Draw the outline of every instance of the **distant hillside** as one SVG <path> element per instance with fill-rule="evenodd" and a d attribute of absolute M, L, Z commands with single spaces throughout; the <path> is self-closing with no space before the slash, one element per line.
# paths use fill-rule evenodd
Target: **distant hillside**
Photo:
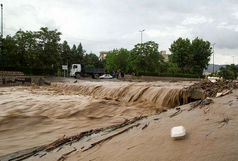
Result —
<path fill-rule="evenodd" d="M 213 71 L 213 64 L 209 64 L 207 69 L 204 70 L 204 73 L 212 73 Z M 215 72 L 219 70 L 221 67 L 225 67 L 227 65 L 219 65 L 215 64 L 214 66 L 214 70 Z"/>

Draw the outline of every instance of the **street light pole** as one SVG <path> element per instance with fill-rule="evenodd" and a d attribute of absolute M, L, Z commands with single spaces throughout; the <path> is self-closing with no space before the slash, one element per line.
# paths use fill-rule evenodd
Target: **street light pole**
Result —
<path fill-rule="evenodd" d="M 3 4 L 1 4 L 1 53 L 3 56 Z"/>
<path fill-rule="evenodd" d="M 3 4 L 1 4 L 1 35 L 3 38 Z"/>
<path fill-rule="evenodd" d="M 213 48 L 213 74 L 215 72 L 214 69 L 214 56 L 215 52 L 214 54 L 214 48 L 216 44 L 217 43 L 214 43 L 212 44 Z"/>
<path fill-rule="evenodd" d="M 141 31 L 141 45 L 142 43 L 142 33 L 146 30 L 144 29 L 139 31 L 140 33 Z"/>

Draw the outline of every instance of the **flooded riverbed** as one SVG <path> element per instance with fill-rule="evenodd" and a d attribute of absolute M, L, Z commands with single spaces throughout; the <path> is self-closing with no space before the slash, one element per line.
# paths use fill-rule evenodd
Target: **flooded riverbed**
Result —
<path fill-rule="evenodd" d="M 147 115 L 153 114 L 164 109 L 168 109 L 180 104 L 182 93 L 182 88 L 190 85 L 194 82 L 176 82 L 172 83 L 160 82 L 115 82 L 111 81 L 99 82 L 80 81 L 75 83 L 71 82 L 58 83 L 54 83 L 50 86 L 32 86 L 26 87 L 22 86 L 10 87 L 0 87 L 0 155 L 9 153 L 27 148 L 46 144 L 60 137 L 72 135 L 79 133 L 86 130 L 103 127 L 122 122 L 126 119 L 130 119 L 136 116 Z"/>

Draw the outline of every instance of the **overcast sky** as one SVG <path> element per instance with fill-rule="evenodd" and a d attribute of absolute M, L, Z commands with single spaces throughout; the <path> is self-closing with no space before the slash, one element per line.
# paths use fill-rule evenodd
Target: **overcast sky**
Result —
<path fill-rule="evenodd" d="M 140 42 L 140 35 L 139 30 L 145 29 L 143 36 L 143 42 L 153 40 L 159 44 L 159 49 L 169 51 L 168 49 L 171 43 L 179 37 L 192 39 L 198 36 L 215 44 L 215 64 L 228 64 L 233 63 L 233 55 L 235 63 L 238 63 L 238 0 L 0 0 L 4 7 L 4 35 L 8 34 L 13 35 L 21 28 L 23 30 L 39 30 L 40 27 L 47 27 L 51 29 L 56 29 L 62 33 L 62 40 L 67 40 L 70 45 L 82 43 L 84 49 L 88 52 L 92 52 L 98 55 L 100 51 L 107 51 L 116 48 L 123 48 L 132 49 L 134 45 Z"/>

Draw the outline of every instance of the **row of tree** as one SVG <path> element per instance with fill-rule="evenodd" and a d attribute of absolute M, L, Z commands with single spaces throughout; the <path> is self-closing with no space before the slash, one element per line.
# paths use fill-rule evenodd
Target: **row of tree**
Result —
<path fill-rule="evenodd" d="M 0 62 L 0 70 L 19 70 L 24 72 L 27 74 L 54 74 L 61 69 L 61 65 L 69 65 L 76 63 L 84 64 L 88 67 L 99 68 L 105 67 L 108 72 L 119 71 L 126 73 L 134 73 L 137 75 L 154 75 L 177 76 L 190 76 L 188 75 L 202 76 L 203 71 L 207 66 L 212 53 L 212 49 L 209 42 L 202 39 L 196 38 L 193 40 L 179 38 L 171 44 L 169 49 L 171 53 L 169 56 L 169 61 L 165 62 L 163 57 L 158 49 L 158 44 L 152 41 L 149 41 L 144 43 L 136 44 L 132 50 L 122 49 L 115 49 L 109 52 L 109 53 L 104 61 L 99 61 L 98 56 L 92 53 L 88 54 L 83 49 L 81 42 L 78 46 L 74 45 L 70 47 L 66 40 L 61 43 L 61 33 L 56 30 L 49 30 L 46 26 L 38 31 L 24 31 L 20 30 L 13 36 L 8 35 L 6 38 L 0 38 L 3 45 L 1 49 Z"/>
<path fill-rule="evenodd" d="M 88 54 L 84 51 L 81 42 L 76 48 L 76 44 L 70 47 L 67 41 L 60 42 L 61 40 L 61 33 L 56 30 L 50 30 L 46 27 L 41 29 L 38 31 L 24 31 L 20 30 L 13 36 L 9 35 L 1 39 L 2 44 L 0 58 L 0 70 L 13 70 L 22 71 L 28 74 L 54 74 L 61 69 L 61 65 L 70 65 L 74 63 L 83 63 L 89 66 L 94 67 L 103 67 L 103 65 L 95 54 L 92 53 Z"/>
<path fill-rule="evenodd" d="M 210 42 L 197 38 L 193 40 L 179 38 L 171 44 L 170 50 L 169 61 L 165 63 L 164 58 L 158 49 L 158 44 L 152 41 L 147 42 L 140 44 L 135 45 L 131 52 L 126 49 L 115 49 L 109 52 L 106 58 L 106 62 L 105 67 L 109 72 L 116 71 L 121 71 L 127 73 L 134 73 L 138 75 L 150 75 L 173 76 L 189 76 L 202 77 L 203 71 L 208 65 L 212 51 L 211 47 Z"/>
<path fill-rule="evenodd" d="M 106 57 L 106 61 L 105 66 L 108 72 L 117 71 L 121 71 L 127 73 L 134 73 L 138 75 L 139 73 L 139 75 L 143 73 L 156 73 L 161 72 L 161 67 L 164 62 L 163 60 L 163 56 L 159 53 L 158 48 L 158 44 L 152 41 L 151 41 L 141 44 L 137 44 L 130 52 L 126 49 L 120 48 L 122 49 L 115 49 L 109 52 L 109 53 Z"/>

